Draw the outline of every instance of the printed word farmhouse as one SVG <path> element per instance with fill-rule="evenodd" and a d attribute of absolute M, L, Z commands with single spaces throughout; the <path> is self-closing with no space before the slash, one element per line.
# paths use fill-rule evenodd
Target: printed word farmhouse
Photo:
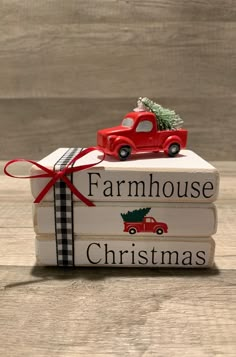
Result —
<path fill-rule="evenodd" d="M 158 180 L 158 173 L 153 173 L 143 174 L 143 180 L 128 180 L 124 179 L 118 180 L 114 179 L 104 180 L 99 172 L 88 172 L 88 191 L 87 196 L 92 197 L 97 196 L 97 192 L 102 193 L 104 197 L 117 197 L 128 198 L 132 197 L 141 198 L 169 198 L 173 197 L 184 198 L 190 198 L 195 199 L 201 197 L 208 199 L 212 197 L 215 190 L 214 183 L 208 180 L 202 181 L 189 180 L 189 181 L 184 180 L 184 174 L 183 176 L 183 180 L 174 181 L 176 180 Z"/>

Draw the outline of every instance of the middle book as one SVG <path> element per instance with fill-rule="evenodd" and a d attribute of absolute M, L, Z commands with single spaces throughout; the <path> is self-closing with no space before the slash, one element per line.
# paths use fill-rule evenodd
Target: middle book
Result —
<path fill-rule="evenodd" d="M 213 203 L 178 203 L 170 202 L 166 203 L 148 202 L 132 202 L 114 202 L 110 203 L 104 202 L 96 202 L 96 207 L 87 207 L 83 203 L 73 202 L 73 221 L 74 233 L 82 236 L 91 235 L 128 236 L 132 235 L 143 236 L 151 236 L 156 235 L 160 236 L 181 237 L 205 237 L 210 236 L 216 232 L 217 225 L 216 208 Z M 57 212 L 53 202 L 44 202 L 34 206 L 33 214 L 35 231 L 38 234 L 55 234 L 55 220 L 57 214 L 63 215 L 62 211 Z"/>

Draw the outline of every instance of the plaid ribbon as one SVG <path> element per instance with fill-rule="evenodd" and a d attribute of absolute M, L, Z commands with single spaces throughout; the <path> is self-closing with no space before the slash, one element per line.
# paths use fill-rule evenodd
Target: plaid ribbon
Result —
<path fill-rule="evenodd" d="M 54 202 L 55 224 L 56 245 L 57 257 L 57 266 L 74 266 L 74 248 L 73 225 L 73 194 L 88 206 L 95 206 L 95 204 L 82 194 L 73 184 L 73 172 L 78 172 L 94 166 L 102 162 L 105 156 L 105 152 L 100 148 L 94 147 L 84 149 L 80 149 L 72 148 L 67 150 L 63 155 L 55 164 L 53 169 L 46 167 L 35 161 L 26 159 L 15 159 L 8 161 L 4 167 L 4 173 L 10 177 L 24 179 L 28 179 L 49 178 L 49 181 L 35 199 L 33 203 L 40 203 L 49 190 L 54 186 Z M 43 173 L 27 176 L 17 176 L 12 174 L 8 171 L 8 167 L 18 162 L 26 162 L 34 165 L 44 172 Z M 95 150 L 102 152 L 102 158 L 97 160 L 99 161 L 73 167 L 75 162 Z"/>
<path fill-rule="evenodd" d="M 74 266 L 74 243 L 73 220 L 73 194 L 70 189 L 63 180 L 58 180 L 54 186 L 54 203 L 55 225 L 56 246 L 57 262 L 57 266 Z M 54 165 L 54 171 L 59 171 L 63 170 L 68 163 L 80 152 L 84 149 L 69 148 L 64 154 Z M 72 173 L 68 175 L 71 182 L 73 183 L 73 177 Z"/>

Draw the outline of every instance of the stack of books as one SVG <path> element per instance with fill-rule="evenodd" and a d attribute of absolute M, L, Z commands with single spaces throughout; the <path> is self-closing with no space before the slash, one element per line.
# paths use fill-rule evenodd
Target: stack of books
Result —
<path fill-rule="evenodd" d="M 88 206 L 74 195 L 64 181 L 58 180 L 39 204 L 33 204 L 33 219 L 36 236 L 36 260 L 39 265 L 75 266 L 170 267 L 208 267 L 213 264 L 215 244 L 212 236 L 217 230 L 217 212 L 213 202 L 217 199 L 219 184 L 219 174 L 214 167 L 192 151 L 182 150 L 176 158 L 168 158 L 162 153 L 151 155 L 139 155 L 128 161 L 118 161 L 110 156 L 96 166 L 68 175 L 69 179 L 81 194 L 94 204 L 93 208 Z M 58 171 L 62 170 L 74 156 L 83 149 L 70 149 L 60 148 L 39 162 L 43 166 Z M 31 178 L 32 195 L 36 198 L 49 181 L 49 178 Z M 94 151 L 76 162 L 74 166 L 86 165 L 97 160 L 100 155 L 99 151 Z M 43 172 L 37 167 L 33 166 L 30 175 L 37 175 Z"/>

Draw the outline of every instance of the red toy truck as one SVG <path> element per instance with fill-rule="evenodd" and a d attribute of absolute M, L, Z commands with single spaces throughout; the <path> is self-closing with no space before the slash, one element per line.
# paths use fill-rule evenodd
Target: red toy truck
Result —
<path fill-rule="evenodd" d="M 172 157 L 176 156 L 180 150 L 186 147 L 187 137 L 187 129 L 164 130 L 160 131 L 158 128 L 158 120 L 153 112 L 143 111 L 134 111 L 129 113 L 128 113 L 122 121 L 121 125 L 111 128 L 99 130 L 97 134 L 97 145 L 103 149 L 106 154 L 114 156 L 121 160 L 125 160 L 132 154 L 148 152 L 156 152 L 163 151 L 168 155 Z"/>
<path fill-rule="evenodd" d="M 144 217 L 142 221 L 140 222 L 124 222 L 124 232 L 128 232 L 132 234 L 143 232 L 152 232 L 161 235 L 168 232 L 168 228 L 167 224 L 162 222 L 158 222 L 152 217 Z"/>

